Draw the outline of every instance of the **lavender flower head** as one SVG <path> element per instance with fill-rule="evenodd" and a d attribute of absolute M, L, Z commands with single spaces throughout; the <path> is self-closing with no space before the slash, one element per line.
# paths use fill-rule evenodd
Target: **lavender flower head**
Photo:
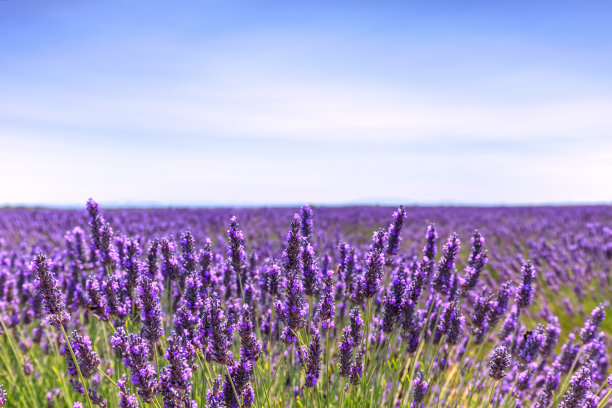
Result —
<path fill-rule="evenodd" d="M 100 364 L 100 360 L 94 351 L 89 337 L 80 335 L 76 330 L 71 335 L 69 340 L 81 373 L 84 378 L 89 378 L 95 374 L 98 366 Z M 78 377 L 78 370 L 67 346 L 63 351 L 67 363 L 69 376 Z"/>
<path fill-rule="evenodd" d="M 141 322 L 142 320 L 141 333 L 144 338 L 148 340 L 151 344 L 155 344 L 160 339 L 163 334 L 162 315 L 159 297 L 156 286 L 150 278 L 144 275 L 140 277 L 138 288 L 137 287 L 141 308 Z"/>
<path fill-rule="evenodd" d="M 335 326 L 334 318 L 335 316 L 335 304 L 333 290 L 333 270 L 329 270 L 323 274 L 322 284 L 323 282 L 323 289 L 321 295 L 321 299 L 318 311 L 318 315 L 321 327 L 324 330 L 332 330 Z"/>
<path fill-rule="evenodd" d="M 474 288 L 477 284 L 481 274 L 485 267 L 488 261 L 487 254 L 487 250 L 483 248 L 485 240 L 478 230 L 476 230 L 471 238 L 472 244 L 472 251 L 468 260 L 465 277 L 461 280 L 461 286 L 464 297 L 466 292 Z"/>
<path fill-rule="evenodd" d="M 123 375 L 122 378 L 117 381 L 117 386 L 119 389 L 119 405 L 118 403 L 119 408 L 136 408 L 139 406 L 137 397 L 133 394 L 129 393 L 126 383 L 125 375 Z"/>
<path fill-rule="evenodd" d="M 451 274 L 455 267 L 455 260 L 460 250 L 460 241 L 457 233 L 452 233 L 443 249 L 442 256 L 438 264 L 438 268 L 436 271 L 433 282 L 434 288 L 438 293 L 445 294 L 449 293 L 451 281 Z"/>
<path fill-rule="evenodd" d="M 315 328 L 312 334 L 312 339 L 307 352 L 305 368 L 306 374 L 305 385 L 310 388 L 315 386 L 320 376 L 321 366 L 321 357 L 322 351 L 319 330 Z"/>
<path fill-rule="evenodd" d="M 366 257 L 366 269 L 362 279 L 361 288 L 363 295 L 367 298 L 371 298 L 375 296 L 380 289 L 380 283 L 383 273 L 383 269 L 385 262 L 385 258 L 383 252 L 386 235 L 382 229 L 373 233 L 372 243 L 370 247 L 370 251 Z"/>
<path fill-rule="evenodd" d="M 49 268 L 49 263 L 47 258 L 42 252 L 38 252 L 34 259 L 32 267 L 33 272 L 36 277 L 36 285 L 39 293 L 43 299 L 43 303 L 48 316 L 48 320 L 51 325 L 58 326 L 65 324 L 70 320 L 70 316 L 66 311 L 66 307 L 59 288 L 59 284 L 56 278 Z"/>
<path fill-rule="evenodd" d="M 422 270 L 425 276 L 426 282 L 429 282 L 434 271 L 435 261 L 435 257 L 437 252 L 436 243 L 438 239 L 438 235 L 434 224 L 429 224 L 425 236 L 426 240 L 426 244 L 423 249 Z"/>
<path fill-rule="evenodd" d="M 304 241 L 302 252 L 303 278 L 302 278 L 304 289 L 304 293 L 308 296 L 314 296 L 318 285 L 318 281 L 317 277 L 318 273 L 318 266 L 315 257 L 314 249 L 310 243 L 306 241 Z"/>
<path fill-rule="evenodd" d="M 545 332 L 545 336 L 540 353 L 544 357 L 548 357 L 553 351 L 559 339 L 561 331 L 558 318 L 554 315 L 550 323 L 546 327 Z"/>
<path fill-rule="evenodd" d="M 240 353 L 241 357 L 253 363 L 255 363 L 260 357 L 262 350 L 262 343 L 256 337 L 253 328 L 253 324 L 249 310 L 249 306 L 245 303 L 242 307 L 242 312 L 241 321 L 239 327 L 239 333 L 241 340 L 241 346 Z"/>
<path fill-rule="evenodd" d="M 401 234 L 401 230 L 403 223 L 406 218 L 406 211 L 401 204 L 397 211 L 393 212 L 393 221 L 390 225 L 388 231 L 388 241 L 386 253 L 390 256 L 397 255 L 397 251 L 402 239 Z"/>
<path fill-rule="evenodd" d="M 489 376 L 495 380 L 502 380 L 506 376 L 511 360 L 510 354 L 505 346 L 497 346 L 493 352 L 493 356 L 490 361 L 489 366 Z"/>
<path fill-rule="evenodd" d="M 592 388 L 591 371 L 590 364 L 586 364 L 578 370 L 578 371 L 571 379 L 569 388 L 563 396 L 558 406 L 560 408 L 577 408 L 581 407 L 585 399 L 587 392 Z"/>
<path fill-rule="evenodd" d="M 166 350 L 165 356 L 169 364 L 163 370 L 161 374 L 161 387 L 160 392 L 164 398 L 164 408 L 181 408 L 185 406 L 190 406 L 190 401 L 192 369 L 190 362 L 189 349 L 180 340 L 176 333 L 173 333 L 168 339 L 168 346 Z"/>
<path fill-rule="evenodd" d="M 530 261 L 526 261 L 522 269 L 522 283 L 518 290 L 516 294 L 516 302 L 519 308 L 524 308 L 530 305 L 532 302 L 534 291 L 533 285 L 535 281 L 535 269 L 533 265 Z"/>
<path fill-rule="evenodd" d="M 339 375 L 346 377 L 350 377 L 352 373 L 353 353 L 353 349 L 355 344 L 352 336 L 350 327 L 344 327 L 342 336 L 339 348 L 339 360 L 338 365 L 339 371 Z"/>
<path fill-rule="evenodd" d="M 604 305 L 601 304 L 593 309 L 589 318 L 585 323 L 584 327 L 580 331 L 580 338 L 585 345 L 594 339 L 597 333 L 598 328 L 605 317 Z"/>
<path fill-rule="evenodd" d="M 305 204 L 300 211 L 301 233 L 303 237 L 307 242 L 311 242 L 311 238 L 313 227 L 313 213 L 311 207 L 307 204 Z"/>
<path fill-rule="evenodd" d="M 533 362 L 537 356 L 543 343 L 545 339 L 544 331 L 545 332 L 544 326 L 540 324 L 535 330 L 525 332 L 521 341 L 518 347 L 517 356 L 521 362 L 527 364 Z"/>
<path fill-rule="evenodd" d="M 419 369 L 416 374 L 413 383 L 412 389 L 412 393 L 413 399 L 411 403 L 410 408 L 422 408 L 424 405 L 424 399 L 426 395 L 429 388 L 429 384 L 424 378 L 424 373 L 422 369 Z"/>

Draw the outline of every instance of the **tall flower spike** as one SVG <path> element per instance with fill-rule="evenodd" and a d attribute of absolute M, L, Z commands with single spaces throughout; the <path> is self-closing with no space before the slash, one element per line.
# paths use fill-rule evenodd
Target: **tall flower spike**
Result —
<path fill-rule="evenodd" d="M 314 249 L 310 243 L 305 240 L 304 241 L 302 252 L 303 277 L 302 277 L 304 289 L 304 293 L 308 296 L 314 296 L 316 292 L 318 284 L 318 266 L 315 257 Z"/>
<path fill-rule="evenodd" d="M 558 406 L 560 408 L 577 408 L 581 407 L 585 399 L 587 392 L 592 388 L 591 371 L 590 364 L 587 364 L 582 367 L 579 370 L 571 379 L 569 388 L 563 396 Z"/>
<path fill-rule="evenodd" d="M 499 346 L 494 349 L 492 357 L 489 364 L 489 376 L 495 380 L 502 380 L 506 376 L 511 360 L 510 354 L 505 346 Z"/>
<path fill-rule="evenodd" d="M 311 242 L 311 239 L 313 227 L 313 213 L 311 207 L 307 204 L 305 204 L 300 211 L 301 229 L 301 233 L 303 237 L 307 242 Z"/>
<path fill-rule="evenodd" d="M 230 225 L 227 231 L 227 235 L 229 243 L 227 253 L 231 269 L 234 273 L 238 289 L 241 293 L 246 282 L 246 253 L 244 247 L 244 235 L 240 229 L 237 220 L 235 216 L 233 216 L 230 221 Z"/>
<path fill-rule="evenodd" d="M 166 350 L 165 356 L 169 364 L 163 370 L 161 374 L 161 387 L 160 391 L 164 398 L 164 406 L 168 408 L 181 408 L 191 406 L 191 402 L 189 398 L 192 386 L 191 382 L 192 372 L 192 368 L 189 363 L 188 350 L 186 350 L 185 344 L 181 344 L 180 338 L 173 332 L 168 339 L 168 346 Z"/>
<path fill-rule="evenodd" d="M 182 270 L 182 275 L 186 276 L 190 275 L 194 273 L 196 269 L 196 264 L 195 241 L 193 235 L 190 231 L 186 231 L 181 237 L 180 242 L 181 248 L 180 263 Z"/>
<path fill-rule="evenodd" d="M 533 265 L 530 261 L 526 261 L 523 266 L 522 273 L 522 283 L 518 290 L 516 294 L 516 302 L 519 308 L 525 308 L 529 306 L 532 302 L 534 291 L 533 286 L 535 282 L 535 269 Z"/>
<path fill-rule="evenodd" d="M 455 267 L 455 260 L 460 250 L 460 241 L 457 233 L 452 233 L 443 249 L 442 256 L 438 264 L 438 267 L 435 274 L 433 284 L 436 291 L 442 294 L 448 294 L 450 290 L 451 280 L 451 274 Z"/>
<path fill-rule="evenodd" d="M 545 336 L 542 347 L 540 353 L 544 357 L 548 357 L 553 351 L 560 337 L 561 329 L 559 325 L 559 321 L 557 317 L 553 316 L 550 323 L 546 327 L 545 332 Z"/>
<path fill-rule="evenodd" d="M 585 323 L 584 327 L 580 331 L 580 337 L 583 343 L 583 344 L 587 344 L 595 338 L 598 329 L 601 323 L 605 317 L 605 312 L 603 304 L 601 304 L 594 308 L 589 318 Z"/>
<path fill-rule="evenodd" d="M 308 349 L 308 352 L 306 358 L 305 370 L 306 372 L 305 385 L 310 388 L 315 386 L 319 378 L 321 369 L 321 357 L 322 351 L 319 330 L 315 328 L 312 333 L 312 339 Z"/>
<path fill-rule="evenodd" d="M 59 284 L 53 273 L 49 269 L 49 263 L 47 258 L 42 252 L 38 252 L 35 257 L 32 267 L 36 280 L 36 285 L 43 300 L 44 306 L 48 315 L 48 320 L 51 325 L 58 326 L 65 324 L 70 320 L 70 316 L 66 311 L 66 307 L 59 288 Z"/>
<path fill-rule="evenodd" d="M 324 275 L 322 280 L 323 286 L 323 290 L 321 294 L 321 299 L 318 312 L 318 316 L 322 330 L 332 330 L 335 326 L 334 320 L 335 312 L 335 304 L 333 290 L 333 270 L 328 270 Z"/>
<path fill-rule="evenodd" d="M 339 375 L 346 377 L 350 377 L 352 373 L 353 353 L 354 341 L 352 336 L 350 327 L 344 327 L 341 341 L 339 347 L 339 360 L 338 364 L 339 370 Z"/>
<path fill-rule="evenodd" d="M 141 319 L 142 323 L 141 332 L 142 336 L 146 339 L 153 345 L 160 339 L 163 334 L 162 315 L 159 296 L 157 292 L 157 288 L 149 277 L 142 275 L 139 280 L 138 293 L 141 306 Z"/>
<path fill-rule="evenodd" d="M 435 263 L 435 258 L 437 251 L 436 247 L 436 243 L 438 239 L 438 235 L 434 224 L 429 224 L 427 230 L 425 237 L 426 239 L 426 244 L 423 250 L 422 267 L 422 271 L 424 274 L 426 283 L 429 283 L 432 275 L 434 271 Z"/>
<path fill-rule="evenodd" d="M 385 238 L 385 232 L 381 229 L 374 232 L 369 252 L 366 257 L 366 269 L 362 278 L 361 289 L 363 296 L 370 298 L 374 297 L 380 289 L 380 283 L 383 273 L 383 269 L 385 262 L 385 258 L 383 253 Z"/>
<path fill-rule="evenodd" d="M 125 374 L 117 381 L 117 385 L 119 389 L 119 405 L 118 403 L 119 408 L 136 408 L 139 406 L 137 397 L 129 392 L 127 388 L 126 383 Z"/>
<path fill-rule="evenodd" d="M 424 407 L 424 399 L 427 393 L 429 386 L 428 382 L 424 378 L 424 374 L 423 370 L 419 368 L 417 372 L 413 381 L 412 392 L 413 399 L 411 403 L 410 408 L 420 408 Z"/>
<path fill-rule="evenodd" d="M 406 211 L 403 206 L 400 205 L 397 211 L 393 212 L 393 221 L 390 225 L 388 231 L 388 241 L 386 253 L 387 255 L 392 256 L 396 255 L 400 244 L 402 239 L 401 236 L 401 230 L 403 223 L 406 218 Z"/>
<path fill-rule="evenodd" d="M 249 306 L 245 303 L 242 307 L 242 314 L 239 329 L 239 333 L 241 340 L 240 356 L 253 363 L 257 362 L 262 352 L 262 343 L 256 337 L 253 328 L 253 324 L 249 310 Z"/>
<path fill-rule="evenodd" d="M 354 307 L 350 312 L 349 316 L 350 326 L 350 333 L 353 340 L 353 344 L 357 346 L 362 343 L 363 335 L 363 330 L 364 324 L 363 320 L 361 316 L 360 310 L 358 307 Z"/>
<path fill-rule="evenodd" d="M 526 364 L 530 363 L 535 360 L 544 341 L 545 337 L 544 333 L 545 331 L 544 326 L 540 324 L 535 330 L 525 332 L 523 337 L 518 347 L 517 355 L 519 359 L 522 362 Z"/>
<path fill-rule="evenodd" d="M 304 301 L 302 280 L 299 274 L 301 269 L 300 252 L 300 217 L 295 213 L 287 238 L 287 246 L 283 254 L 284 262 L 284 272 L 286 281 L 284 301 L 278 300 L 273 304 L 278 315 L 285 325 L 281 337 L 284 343 L 289 344 L 296 343 L 298 340 L 296 333 L 305 326 L 308 312 L 308 306 Z"/>
<path fill-rule="evenodd" d="M 462 295 L 465 296 L 468 291 L 474 288 L 477 284 L 481 274 L 485 267 L 488 261 L 487 254 L 487 250 L 483 248 L 485 240 L 478 230 L 476 230 L 473 235 L 471 240 L 472 244 L 472 251 L 468 260 L 468 265 L 466 269 L 466 275 L 461 281 Z"/>
<path fill-rule="evenodd" d="M 89 378 L 95 374 L 100 361 L 91 344 L 89 337 L 80 335 L 76 330 L 71 335 L 69 340 L 81 373 L 84 378 Z M 65 356 L 68 368 L 68 374 L 76 378 L 78 375 L 78 371 L 67 345 L 63 351 Z"/>

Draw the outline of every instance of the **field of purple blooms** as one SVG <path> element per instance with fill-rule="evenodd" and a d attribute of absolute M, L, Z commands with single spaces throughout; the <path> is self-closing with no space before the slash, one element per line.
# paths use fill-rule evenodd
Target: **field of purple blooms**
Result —
<path fill-rule="evenodd" d="M 528 407 L 599 408 L 611 405 L 612 383 L 609 367 L 611 321 L 604 318 L 609 309 L 612 250 L 612 206 L 475 208 L 457 207 L 370 207 L 278 209 L 102 209 L 91 199 L 84 210 L 0 209 L 0 407 L 185 407 L 234 408 L 339 407 Z"/>

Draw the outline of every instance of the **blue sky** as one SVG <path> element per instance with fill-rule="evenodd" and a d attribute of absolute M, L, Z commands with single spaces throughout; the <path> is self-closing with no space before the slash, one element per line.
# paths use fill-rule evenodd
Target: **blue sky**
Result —
<path fill-rule="evenodd" d="M 0 0 L 0 204 L 82 205 L 89 196 L 111 205 L 268 205 L 304 203 L 463 203 L 488 204 L 612 202 L 612 3 L 547 1 L 477 2 L 362 2 L 108 1 Z"/>

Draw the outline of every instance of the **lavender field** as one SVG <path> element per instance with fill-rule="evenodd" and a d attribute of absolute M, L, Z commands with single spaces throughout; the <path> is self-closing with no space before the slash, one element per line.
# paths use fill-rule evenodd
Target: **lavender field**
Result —
<path fill-rule="evenodd" d="M 382 207 L 243 209 L 103 209 L 91 199 L 82 210 L 0 209 L 0 385 L 0 406 L 15 407 L 307 407 L 605 407 L 612 391 L 609 363 L 611 321 L 605 319 L 611 293 L 612 208 L 608 206 L 472 208 L 462 207 Z"/>

